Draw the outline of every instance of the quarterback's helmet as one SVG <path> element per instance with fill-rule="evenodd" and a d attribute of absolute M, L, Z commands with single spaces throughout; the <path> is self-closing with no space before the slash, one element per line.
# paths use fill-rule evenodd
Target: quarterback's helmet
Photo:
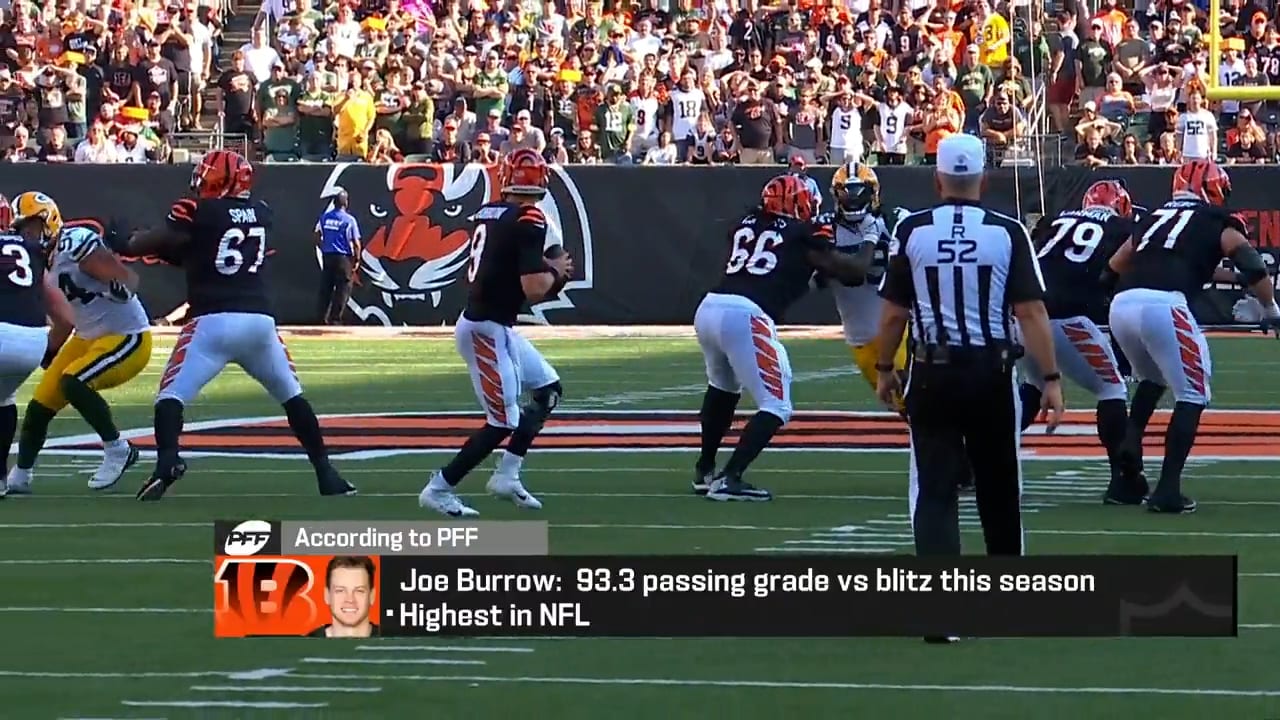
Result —
<path fill-rule="evenodd" d="M 514 151 L 503 160 L 499 173 L 499 185 L 503 194 L 515 194 L 541 197 L 546 193 L 550 175 L 550 169 L 541 154 L 531 148 L 523 148 Z"/>
<path fill-rule="evenodd" d="M 1082 202 L 1082 209 L 1103 207 L 1112 209 L 1122 217 L 1129 217 L 1133 212 L 1132 200 L 1123 183 L 1116 180 L 1103 180 L 1094 183 L 1085 191 Z"/>
<path fill-rule="evenodd" d="M 843 219 L 856 221 L 878 210 L 880 205 L 880 187 L 878 177 L 872 168 L 859 162 L 851 162 L 838 168 L 833 178 L 831 189 L 837 211 Z"/>
<path fill-rule="evenodd" d="M 1210 159 L 1195 159 L 1183 163 L 1175 173 L 1172 184 L 1172 190 L 1175 195 L 1180 193 L 1193 195 L 1217 206 L 1225 206 L 1231 192 L 1231 183 L 1227 172 Z"/>
<path fill-rule="evenodd" d="M 28 222 L 39 222 L 47 245 L 52 241 L 57 238 L 63 226 L 63 219 L 57 204 L 46 194 L 36 191 L 27 191 L 16 196 L 11 203 L 12 217 L 12 227 L 16 228 Z"/>

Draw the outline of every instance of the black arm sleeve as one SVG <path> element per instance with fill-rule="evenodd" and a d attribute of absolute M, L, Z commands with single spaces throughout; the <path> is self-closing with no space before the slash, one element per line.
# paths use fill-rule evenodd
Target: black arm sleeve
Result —
<path fill-rule="evenodd" d="M 543 252 L 546 234 L 546 225 L 538 222 L 534 218 L 522 218 L 513 223 L 512 230 L 518 245 L 518 267 L 521 275 L 528 275 L 549 271 Z"/>
<path fill-rule="evenodd" d="M 911 308 L 916 296 L 909 256 L 908 242 L 914 230 L 931 217 L 927 212 L 905 218 L 898 223 L 889 244 L 889 255 L 886 269 L 879 288 L 879 294 L 886 300 L 904 308 Z"/>
<path fill-rule="evenodd" d="M 1006 299 L 1010 303 L 1017 303 L 1044 300 L 1045 288 L 1037 257 L 1029 235 L 1024 225 L 1011 219 L 1006 220 L 1002 218 L 1002 223 L 1010 233 L 1011 251 L 1008 270 Z"/>
<path fill-rule="evenodd" d="M 1264 259 L 1251 244 L 1246 243 L 1238 247 L 1231 253 L 1230 258 L 1237 269 L 1240 276 L 1246 286 L 1251 285 L 1268 277 L 1269 275 Z"/>

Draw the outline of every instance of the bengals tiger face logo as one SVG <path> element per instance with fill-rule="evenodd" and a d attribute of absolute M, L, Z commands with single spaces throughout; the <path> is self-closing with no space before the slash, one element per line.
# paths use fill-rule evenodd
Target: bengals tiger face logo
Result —
<path fill-rule="evenodd" d="M 383 167 L 360 164 L 338 164 L 319 193 L 323 200 L 345 190 L 351 203 L 347 210 L 356 218 L 362 237 L 361 271 L 347 306 L 362 323 L 390 326 L 451 324 L 459 317 L 467 299 L 466 267 L 470 260 L 472 216 L 482 205 L 500 199 L 496 167 L 474 163 L 466 165 L 400 164 Z M 538 204 L 548 221 L 546 244 L 563 244 L 575 259 L 575 275 L 558 297 L 536 304 L 523 322 L 547 323 L 546 311 L 574 307 L 573 293 L 593 287 L 591 228 L 581 194 L 569 174 L 562 167 L 552 166 L 548 193 Z"/>
<path fill-rule="evenodd" d="M 256 635 L 303 635 L 317 627 L 320 615 L 316 597 L 322 596 L 322 588 L 316 587 L 316 570 L 301 559 L 287 558 L 223 558 L 215 574 L 215 636 L 220 637 L 242 637 Z"/>

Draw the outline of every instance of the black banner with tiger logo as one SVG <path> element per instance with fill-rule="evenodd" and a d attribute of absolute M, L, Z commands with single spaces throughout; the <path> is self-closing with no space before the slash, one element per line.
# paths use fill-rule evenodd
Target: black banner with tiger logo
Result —
<path fill-rule="evenodd" d="M 434 326 L 452 324 L 464 303 L 469 214 L 498 195 L 495 171 L 484 166 L 325 164 L 256 165 L 255 193 L 275 210 L 266 266 L 281 324 L 316 325 L 320 319 L 320 261 L 313 232 L 333 193 L 346 190 L 365 243 L 361 266 L 345 321 L 351 324 Z M 562 243 L 575 257 L 576 275 L 558 296 L 531 308 L 524 322 L 570 325 L 689 324 L 701 295 L 718 281 L 728 254 L 727 231 L 740 214 L 756 202 L 763 184 L 783 167 L 751 168 L 568 166 L 553 169 L 550 191 L 541 204 L 550 228 L 548 242 Z M 161 223 L 172 202 L 187 192 L 191 166 L 0 164 L 0 191 L 9 197 L 34 188 L 52 195 L 69 221 L 92 222 L 124 232 Z M 1033 224 L 1041 215 L 1077 205 L 1092 180 L 1121 177 L 1139 205 L 1156 205 L 1169 196 L 1172 169 L 1162 167 L 1108 168 L 1101 172 L 1072 168 L 997 170 L 989 174 L 986 198 L 992 206 Z M 1270 263 L 1280 254 L 1280 197 L 1268 190 L 1268 167 L 1232 167 L 1232 207 L 1244 220 Z M 183 303 L 185 289 L 181 272 L 154 258 L 131 258 L 142 279 L 140 295 L 153 318 L 168 315 Z M 877 168 L 885 205 L 917 209 L 938 201 L 930 168 L 922 167 Z M 1204 294 L 1193 307 L 1200 323 L 1227 324 L 1241 290 L 1223 287 Z M 832 301 L 825 293 L 814 293 L 797 304 L 785 320 L 795 324 L 825 324 L 837 321 Z M 825 192 L 834 168 L 811 168 L 810 173 Z"/>

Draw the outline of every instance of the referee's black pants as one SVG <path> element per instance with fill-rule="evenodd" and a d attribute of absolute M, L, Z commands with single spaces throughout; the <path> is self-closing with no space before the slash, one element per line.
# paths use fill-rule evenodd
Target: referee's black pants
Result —
<path fill-rule="evenodd" d="M 960 555 L 959 488 L 972 469 L 976 499 L 988 555 L 1021 555 L 1023 531 L 1020 518 L 1021 468 L 1018 452 L 1020 431 L 1018 397 L 1010 362 L 981 351 L 973 356 L 953 356 L 942 362 L 912 362 L 905 402 L 910 430 L 910 511 L 917 554 L 921 556 Z"/>
<path fill-rule="evenodd" d="M 319 301 L 322 324 L 329 325 L 341 324 L 343 314 L 351 294 L 352 280 L 354 264 L 351 256 L 337 253 L 325 253 L 322 257 L 322 274 Z"/>

